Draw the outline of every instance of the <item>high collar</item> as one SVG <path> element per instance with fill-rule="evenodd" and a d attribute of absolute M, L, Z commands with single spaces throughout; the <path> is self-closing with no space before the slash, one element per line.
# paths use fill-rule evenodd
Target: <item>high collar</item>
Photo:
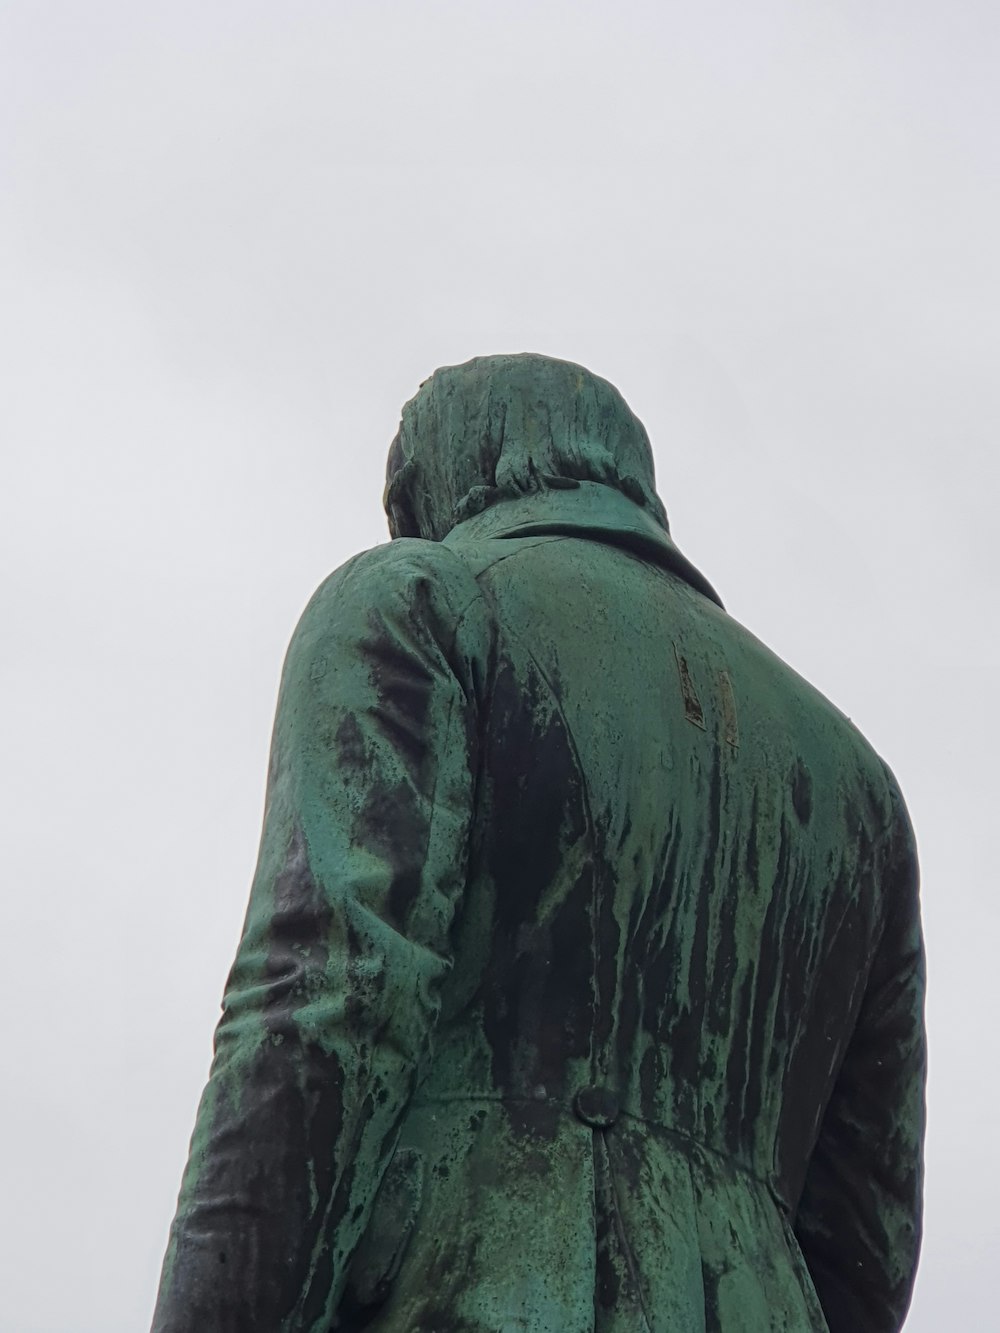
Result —
<path fill-rule="evenodd" d="M 645 510 L 614 488 L 596 483 L 563 481 L 557 488 L 550 487 L 493 505 L 454 527 L 444 539 L 445 544 L 546 535 L 574 536 L 621 546 L 646 560 L 660 565 L 677 574 L 700 593 L 721 607 L 723 603 L 715 590 L 700 572 L 680 551 L 666 530 Z"/>

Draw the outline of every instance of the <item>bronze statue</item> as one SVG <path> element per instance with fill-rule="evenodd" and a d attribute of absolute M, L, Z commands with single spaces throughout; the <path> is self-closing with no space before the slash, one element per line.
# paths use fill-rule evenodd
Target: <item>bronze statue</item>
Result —
<path fill-rule="evenodd" d="M 261 852 L 162 1276 L 155 1333 L 661 1333 L 884 1332 L 902 1325 L 919 1245 L 924 1081 L 923 970 L 913 835 L 893 776 L 847 719 L 733 619 L 670 538 L 645 431 L 612 386 L 576 365 L 532 355 L 482 358 L 437 372 L 406 407 L 389 458 L 386 504 L 393 541 L 350 560 L 318 589 L 292 639 L 278 703 Z"/>

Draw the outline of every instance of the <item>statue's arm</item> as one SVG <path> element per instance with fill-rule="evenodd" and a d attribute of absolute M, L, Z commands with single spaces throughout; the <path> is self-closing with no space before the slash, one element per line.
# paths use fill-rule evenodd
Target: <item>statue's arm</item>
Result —
<path fill-rule="evenodd" d="M 918 896 L 918 869 L 912 829 L 898 794 L 885 927 L 875 958 L 857 1026 L 824 1118 L 797 1213 L 795 1230 L 832 1333 L 894 1333 L 902 1326 L 912 1293 L 921 1233 L 926 1054 L 923 1015 L 924 959 Z"/>
<path fill-rule="evenodd" d="M 483 614 L 475 583 L 446 549 L 406 540 L 381 547 L 349 563 L 327 581 L 307 608 L 288 651 L 275 723 L 262 842 L 242 939 L 226 989 L 210 1078 L 201 1102 L 163 1270 L 154 1333 L 296 1333 L 327 1328 L 429 1046 L 449 957 L 449 930 L 464 886 L 476 756 L 475 683 Z"/>

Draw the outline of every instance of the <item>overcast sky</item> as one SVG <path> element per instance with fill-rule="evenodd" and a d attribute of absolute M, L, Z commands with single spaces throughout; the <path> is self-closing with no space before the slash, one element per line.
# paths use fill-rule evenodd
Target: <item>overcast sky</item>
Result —
<path fill-rule="evenodd" d="M 773 0 L 763 3 L 520 3 L 6 0 L 0 8 L 0 448 L 0 527 L 4 957 L 0 1333 L 131 1333 L 146 1328 L 226 973 L 237 941 L 256 852 L 269 733 L 283 650 L 311 590 L 349 554 L 385 539 L 380 477 L 401 404 L 436 366 L 484 353 L 535 350 L 582 362 L 615 383 L 648 427 L 674 535 L 744 622 L 850 714 L 895 769 L 911 808 L 923 856 L 932 1054 L 925 1252 L 907 1333 L 996 1328 L 998 1046 L 997 857 L 1000 642 L 996 628 L 1000 301 L 1000 11 L 995 0 Z"/>

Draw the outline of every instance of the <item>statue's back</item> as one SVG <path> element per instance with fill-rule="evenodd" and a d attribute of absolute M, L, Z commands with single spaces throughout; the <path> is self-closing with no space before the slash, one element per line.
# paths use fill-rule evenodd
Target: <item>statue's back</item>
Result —
<path fill-rule="evenodd" d="M 662 566 L 636 557 L 610 519 L 607 531 L 476 541 L 474 520 L 447 543 L 476 575 L 494 627 L 479 701 L 482 743 L 470 883 L 456 923 L 454 968 L 445 985 L 433 1063 L 404 1126 L 401 1159 L 422 1178 L 422 1204 L 398 1275 L 373 1329 L 592 1330 L 602 1330 L 825 1329 L 824 1317 L 793 1229 L 816 1136 L 855 1027 L 893 894 L 902 891 L 892 782 L 849 721 L 723 612 Z M 887 1108 L 877 1107 L 839 1163 L 845 1188 L 880 1228 L 905 1226 L 914 1201 L 884 1194 L 869 1172 Z M 886 1167 L 908 1172 L 920 1130 L 916 1081 L 912 1107 Z M 867 1251 L 865 1277 L 891 1290 L 898 1253 Z"/>

